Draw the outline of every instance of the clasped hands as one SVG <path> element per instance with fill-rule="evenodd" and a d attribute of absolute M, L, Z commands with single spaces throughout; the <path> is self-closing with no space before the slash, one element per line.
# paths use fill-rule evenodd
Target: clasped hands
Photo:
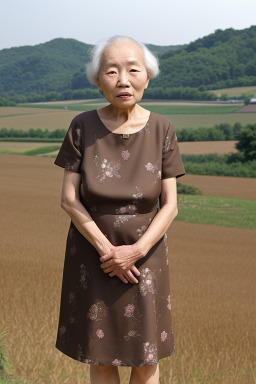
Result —
<path fill-rule="evenodd" d="M 124 283 L 128 283 L 128 281 L 134 284 L 139 283 L 135 276 L 139 276 L 140 272 L 139 271 L 134 264 L 138 260 L 143 257 L 136 243 L 131 245 L 126 245 L 116 246 L 112 248 L 110 252 L 100 257 L 100 261 L 102 262 L 101 267 L 105 273 L 108 273 L 110 277 L 116 276 L 120 278 Z"/>

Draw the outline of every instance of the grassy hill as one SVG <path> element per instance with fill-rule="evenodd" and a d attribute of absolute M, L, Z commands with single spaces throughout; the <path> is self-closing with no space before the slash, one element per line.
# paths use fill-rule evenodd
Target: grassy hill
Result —
<path fill-rule="evenodd" d="M 160 62 L 160 76 L 150 82 L 150 87 L 145 94 L 148 98 L 176 99 L 182 99 L 192 91 L 195 95 L 189 99 L 201 99 L 202 93 L 195 94 L 195 90 L 203 91 L 241 86 L 256 86 L 256 26 L 251 27 L 243 30 L 228 29 L 224 30 L 218 30 L 214 33 L 183 46 L 160 46 L 148 44 L 148 47 L 158 54 Z M 59 38 L 43 44 L 0 50 L 0 97 L 8 98 L 15 101 L 41 101 L 59 99 L 61 94 L 65 99 L 91 97 L 100 97 L 95 87 L 89 84 L 84 73 L 84 66 L 89 58 L 89 51 L 92 46 L 72 39 Z M 33 96 L 23 100 L 16 95 Z M 79 91 L 85 89 L 91 92 L 85 94 Z"/>

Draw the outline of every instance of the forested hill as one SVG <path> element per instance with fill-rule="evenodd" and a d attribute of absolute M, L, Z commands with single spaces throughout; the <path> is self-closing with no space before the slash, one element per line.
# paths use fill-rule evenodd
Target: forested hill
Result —
<path fill-rule="evenodd" d="M 151 86 L 182 87 L 186 86 L 191 87 L 201 87 L 202 89 L 223 88 L 235 86 L 256 85 L 256 25 L 247 29 L 241 30 L 228 29 L 223 31 L 218 30 L 214 33 L 182 47 L 178 50 L 174 51 L 170 50 L 160 55 L 161 61 L 161 76 L 157 81 L 151 82 Z"/>
<path fill-rule="evenodd" d="M 159 46 L 148 44 L 148 47 L 158 54 L 160 61 L 160 76 L 150 82 L 150 89 L 187 87 L 198 88 L 202 90 L 239 86 L 256 85 L 256 25 L 247 29 L 241 30 L 228 29 L 224 30 L 218 30 L 214 33 L 183 46 Z M 91 45 L 82 43 L 73 39 L 65 39 L 59 38 L 43 44 L 0 50 L 0 96 L 15 100 L 15 95 L 36 95 L 39 100 L 41 96 L 52 92 L 54 97 L 57 93 L 62 94 L 66 93 L 67 98 L 70 91 L 75 92 L 81 89 L 96 89 L 87 82 L 84 71 L 84 64 L 88 61 Z"/>
<path fill-rule="evenodd" d="M 19 94 L 24 94 L 28 92 L 33 92 L 43 93 L 47 91 L 54 91 L 69 88 L 70 82 L 75 71 L 81 67 L 88 60 L 89 56 L 88 52 L 91 46 L 72 39 L 66 39 L 58 38 L 46 43 L 33 46 L 24 46 L 16 48 L 4 49 L 0 51 L 0 92 L 3 97 L 3 91 L 8 93 L 12 91 Z"/>

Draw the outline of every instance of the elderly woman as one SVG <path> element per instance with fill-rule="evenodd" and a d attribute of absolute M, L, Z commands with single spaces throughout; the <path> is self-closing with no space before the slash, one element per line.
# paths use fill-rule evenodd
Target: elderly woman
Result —
<path fill-rule="evenodd" d="M 167 239 L 166 231 L 178 213 L 177 204 L 176 178 L 185 174 L 174 129 L 170 121 L 164 116 L 147 110 L 138 104 L 151 78 L 158 74 L 158 60 L 144 45 L 126 36 L 118 35 L 93 48 L 91 61 L 87 66 L 87 75 L 90 82 L 97 85 L 109 103 L 105 107 L 81 113 L 73 119 L 55 161 L 56 165 L 65 168 L 61 202 L 61 206 L 71 218 L 66 247 L 56 348 L 69 357 L 90 365 L 91 384 L 120 384 L 118 366 L 132 366 L 130 384 L 155 384 L 159 382 L 159 360 L 174 353 L 174 344 L 171 317 L 170 288 Z"/>

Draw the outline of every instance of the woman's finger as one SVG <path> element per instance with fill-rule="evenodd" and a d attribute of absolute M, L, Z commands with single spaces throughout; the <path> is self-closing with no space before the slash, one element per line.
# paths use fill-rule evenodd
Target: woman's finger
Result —
<path fill-rule="evenodd" d="M 135 277 L 130 270 L 128 270 L 125 275 L 126 278 L 132 283 L 138 283 L 138 281 Z"/>
<path fill-rule="evenodd" d="M 130 270 L 138 276 L 140 276 L 140 272 L 134 264 L 130 269 Z"/>
<path fill-rule="evenodd" d="M 124 283 L 128 283 L 128 281 L 122 274 L 118 274 L 117 277 L 119 277 Z"/>
<path fill-rule="evenodd" d="M 110 254 L 111 252 L 110 253 L 103 256 L 101 256 L 99 260 L 102 262 L 104 262 L 112 258 L 112 255 Z"/>

